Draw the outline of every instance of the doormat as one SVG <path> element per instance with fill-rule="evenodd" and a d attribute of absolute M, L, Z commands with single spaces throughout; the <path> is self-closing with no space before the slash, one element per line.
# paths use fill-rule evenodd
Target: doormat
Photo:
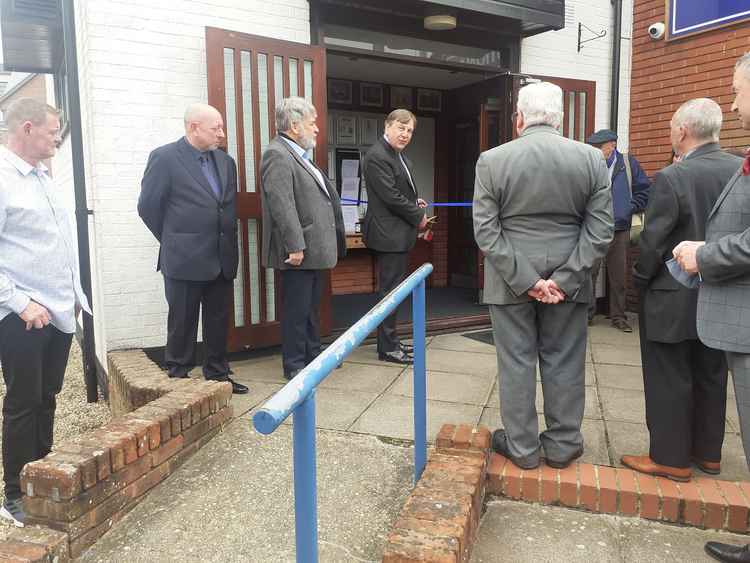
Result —
<path fill-rule="evenodd" d="M 487 330 L 483 331 L 467 333 L 462 334 L 462 336 L 487 344 L 494 346 L 494 339 L 492 330 Z"/>

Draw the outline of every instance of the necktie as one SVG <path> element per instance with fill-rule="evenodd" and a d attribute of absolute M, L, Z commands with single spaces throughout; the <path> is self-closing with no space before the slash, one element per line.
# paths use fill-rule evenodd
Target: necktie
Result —
<path fill-rule="evenodd" d="M 218 182 L 214 173 L 212 164 L 209 160 L 207 155 L 201 155 L 200 157 L 201 169 L 213 192 L 216 197 L 220 198 L 221 194 L 221 190 Z"/>
<path fill-rule="evenodd" d="M 750 149 L 746 150 L 746 154 L 742 167 L 742 175 L 745 176 L 750 175 Z"/>

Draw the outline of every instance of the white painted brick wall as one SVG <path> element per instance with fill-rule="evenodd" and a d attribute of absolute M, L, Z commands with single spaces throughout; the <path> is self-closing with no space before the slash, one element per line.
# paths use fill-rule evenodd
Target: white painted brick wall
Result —
<path fill-rule="evenodd" d="M 595 129 L 609 127 L 612 53 L 614 26 L 614 8 L 608 0 L 566 0 L 566 27 L 558 31 L 551 31 L 522 40 L 520 70 L 524 73 L 596 81 L 596 118 Z M 619 148 L 627 151 L 629 126 L 632 19 L 633 6 L 632 0 L 623 0 L 620 90 L 618 117 Z M 584 44 L 581 53 L 577 52 L 578 30 L 579 21 L 596 32 L 607 31 L 606 37 Z M 583 40 L 594 36 L 584 28 L 582 36 Z"/>
<path fill-rule="evenodd" d="M 176 140 L 182 135 L 182 113 L 189 103 L 207 100 L 205 27 L 209 26 L 309 44 L 309 13 L 307 0 L 168 0 L 157 3 L 150 0 L 77 0 L 78 22 L 77 30 L 83 103 L 89 195 L 95 214 L 93 236 L 96 247 L 97 308 L 95 312 L 100 358 L 109 349 L 164 345 L 167 311 L 161 275 L 154 270 L 159 246 L 137 216 L 136 206 L 142 175 L 149 152 L 157 146 Z"/>

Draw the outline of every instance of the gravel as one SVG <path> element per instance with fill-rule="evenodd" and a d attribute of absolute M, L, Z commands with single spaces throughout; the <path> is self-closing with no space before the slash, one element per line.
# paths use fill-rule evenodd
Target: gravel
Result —
<path fill-rule="evenodd" d="M 80 347 L 74 338 L 66 371 L 62 391 L 57 397 L 57 406 L 55 419 L 54 438 L 56 444 L 69 438 L 99 427 L 105 424 L 112 418 L 106 401 L 102 398 L 96 403 L 87 403 Z M 7 520 L 0 520 L 0 539 L 11 525 Z M 0 401 L 4 399 L 6 389 L 3 381 L 0 385 Z M 0 463 L 0 481 L 3 473 L 2 467 Z M 0 411 L 0 424 L 2 420 L 2 415 Z M 0 460 L 2 455 L 0 451 Z"/>

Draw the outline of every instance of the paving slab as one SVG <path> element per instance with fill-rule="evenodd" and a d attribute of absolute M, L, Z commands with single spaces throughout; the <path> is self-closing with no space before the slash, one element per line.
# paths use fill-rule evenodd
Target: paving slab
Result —
<path fill-rule="evenodd" d="M 636 366 L 641 366 L 641 356 L 639 344 L 629 345 L 625 343 L 620 344 L 592 343 L 592 351 L 594 363 L 614 364 Z"/>
<path fill-rule="evenodd" d="M 435 349 L 430 349 L 426 359 L 426 366 L 429 371 L 441 371 L 449 373 L 459 373 L 479 375 L 493 377 L 497 376 L 497 361 L 495 355 L 487 354 L 479 354 L 472 352 L 463 352 L 451 350 Z M 465 338 L 468 342 L 472 339 Z"/>
<path fill-rule="evenodd" d="M 293 484 L 291 462 L 291 428 L 281 426 L 273 435 L 263 436 L 236 421 L 186 462 L 180 469 L 154 490 L 127 516 L 82 556 L 81 562 L 151 563 L 155 561 L 268 562 L 291 562 L 295 560 Z M 321 562 L 380 561 L 386 535 L 410 491 L 413 471 L 410 449 L 385 443 L 373 437 L 318 430 L 317 435 L 318 465 L 318 507 Z"/>
<path fill-rule="evenodd" d="M 719 541 L 741 545 L 748 542 L 747 536 L 670 525 L 633 518 L 591 514 L 565 508 L 544 506 L 501 500 L 489 501 L 481 523 L 471 559 L 471 563 L 494 563 L 501 561 L 508 563 L 589 563 L 593 561 L 611 563 L 667 563 L 680 562 L 701 563 L 715 561 L 703 552 L 705 541 Z"/>
<path fill-rule="evenodd" d="M 620 389 L 604 387 L 600 387 L 599 390 L 603 411 L 604 418 L 607 420 L 613 420 L 637 423 L 645 423 L 645 401 L 643 392 L 633 389 Z"/>
<path fill-rule="evenodd" d="M 464 333 L 457 333 L 453 334 L 446 334 L 435 336 L 429 346 L 430 351 L 436 349 L 478 353 L 485 354 L 496 355 L 496 350 L 494 344 L 487 344 L 474 339 L 463 336 Z"/>
<path fill-rule="evenodd" d="M 642 368 L 639 366 L 605 364 L 596 364 L 596 377 L 599 386 L 623 389 L 630 389 L 642 392 L 644 388 Z"/>
<path fill-rule="evenodd" d="M 385 394 L 378 398 L 362 415 L 349 431 L 406 440 L 413 440 L 413 399 L 409 397 Z M 475 424 L 479 421 L 482 410 L 481 406 L 427 400 L 427 440 L 432 442 L 443 424 L 451 423 L 458 424 L 466 423 Z"/>
<path fill-rule="evenodd" d="M 639 423 L 627 422 L 605 419 L 605 423 L 607 431 L 609 443 L 609 454 L 613 465 L 621 467 L 620 459 L 624 455 L 647 455 L 649 451 L 649 437 L 647 428 L 645 423 Z"/>
<path fill-rule="evenodd" d="M 335 370 L 320 384 L 320 388 L 329 388 L 343 390 L 359 391 L 375 393 L 382 393 L 395 382 L 401 373 L 406 372 L 410 374 L 412 370 L 382 362 L 375 365 L 363 364 L 357 364 L 349 362 L 344 362 L 343 367 Z"/>
<path fill-rule="evenodd" d="M 486 404 L 491 390 L 494 384 L 494 377 L 483 375 L 472 375 L 432 371 L 428 371 L 426 375 L 427 399 L 482 406 Z M 411 370 L 405 370 L 398 378 L 394 385 L 389 388 L 387 393 L 401 396 L 413 397 L 413 374 Z"/>

